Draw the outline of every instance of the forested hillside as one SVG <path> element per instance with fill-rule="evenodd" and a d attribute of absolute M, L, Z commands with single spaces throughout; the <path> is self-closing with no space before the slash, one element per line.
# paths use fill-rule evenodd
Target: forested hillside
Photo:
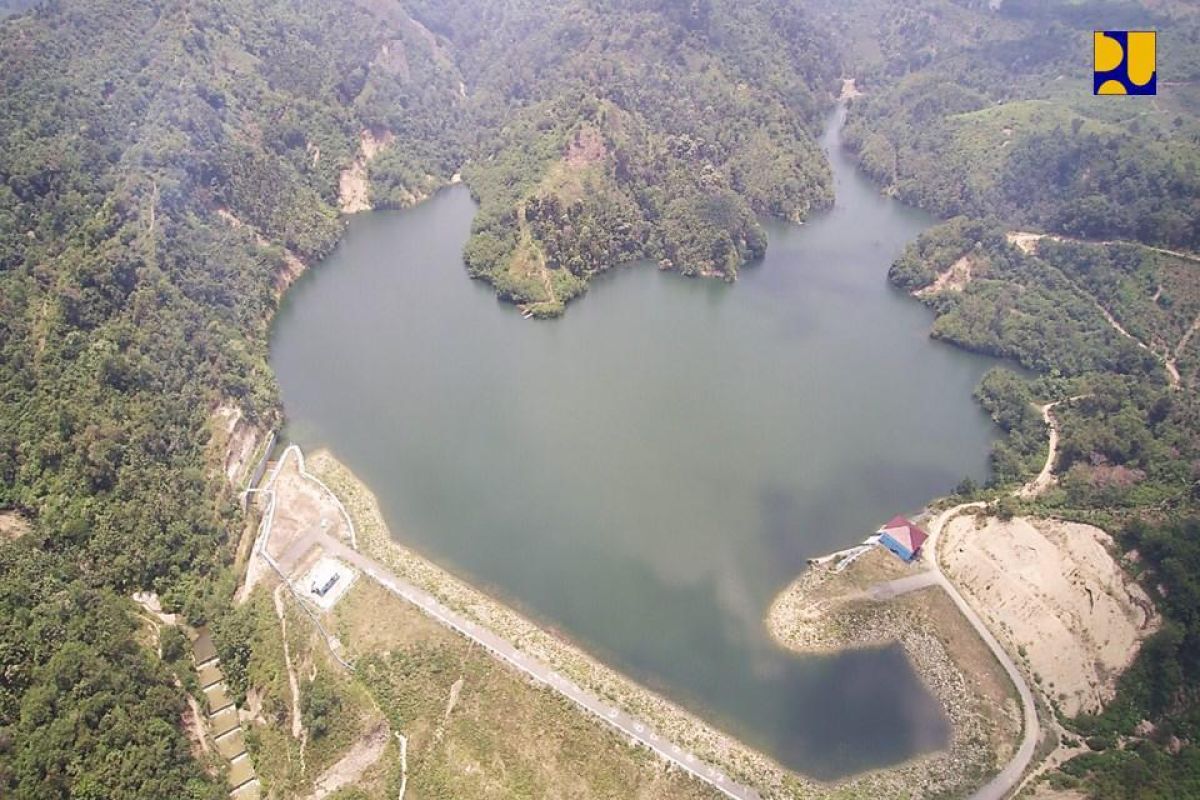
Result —
<path fill-rule="evenodd" d="M 1200 794 L 1200 694 L 1200 626 L 1196 622 L 1200 488 L 1200 408 L 1196 397 L 1200 309 L 1200 135 L 1200 9 L 1190 3 L 1005 1 L 998 10 L 970 0 L 926 0 L 904 5 L 859 0 L 822 13 L 823 3 L 807 3 L 833 31 L 864 94 L 851 107 L 845 140 L 865 171 L 889 192 L 952 220 L 924 234 L 894 263 L 890 281 L 922 298 L 937 314 L 931 334 L 962 347 L 1011 359 L 1035 373 L 1033 381 L 1003 369 L 991 371 L 979 388 L 978 398 L 1008 434 L 993 449 L 993 495 L 1036 474 L 1045 457 L 1046 427 L 1035 406 L 1056 400 L 1060 432 L 1057 488 L 1022 508 L 1010 498 L 1001 501 L 1003 513 L 1029 512 L 1091 521 L 1115 533 L 1168 620 L 1121 682 L 1119 697 L 1102 715 L 1067 721 L 1094 752 L 1070 760 L 1049 782 L 1097 798 L 1176 798 Z M 1092 30 L 1157 28 L 1159 97 L 1094 98 L 1091 93 Z"/>
<path fill-rule="evenodd" d="M 919 293 L 937 315 L 932 334 L 965 348 L 1009 358 L 1038 373 L 1031 382 L 1002 367 L 990 371 L 978 390 L 979 399 L 1007 434 L 992 450 L 993 482 L 1000 489 L 1027 481 L 1045 460 L 1046 427 L 1036 406 L 1055 401 L 1060 430 L 1057 488 L 1021 505 L 1003 493 L 1002 513 L 1029 512 L 1091 522 L 1114 532 L 1125 550 L 1139 554 L 1129 565 L 1140 571 L 1168 621 L 1163 630 L 1149 640 L 1132 669 L 1121 679 L 1119 696 L 1101 715 L 1065 721 L 1096 752 L 1070 760 L 1053 782 L 1085 789 L 1095 798 L 1171 798 L 1189 796 L 1199 787 L 1200 752 L 1197 748 L 1200 674 L 1200 628 L 1196 618 L 1200 492 L 1200 408 L 1196 393 L 1197 361 L 1183 358 L 1200 317 L 1200 259 L 1183 258 L 1138 245 L 1082 243 L 1045 238 L 1035 244 L 1010 240 L 1002 223 L 956 218 L 922 235 L 893 266 L 890 277 L 894 284 Z M 966 278 L 951 289 L 930 290 L 937 277 L 957 269 Z"/>
<path fill-rule="evenodd" d="M 359 158 L 364 131 L 386 144 L 368 168 L 376 205 L 405 205 L 426 196 L 461 169 L 483 206 L 467 256 L 469 269 L 536 313 L 557 314 L 594 272 L 637 257 L 651 257 L 681 271 L 729 276 L 766 246 L 756 212 L 798 218 L 830 201 L 829 175 L 811 136 L 839 70 L 819 32 L 785 2 L 456 3 L 292 0 L 58 0 L 41 4 L 5 3 L 0 35 L 0 528 L 0 795 L 16 798 L 218 797 L 224 789 L 192 759 L 179 724 L 184 698 L 165 665 L 138 643 L 128 595 L 149 588 L 196 623 L 223 616 L 233 585 L 228 566 L 244 521 L 215 466 L 214 414 L 230 406 L 264 429 L 278 423 L 278 402 L 266 362 L 266 327 L 281 290 L 303 265 L 327 254 L 340 233 L 339 178 Z"/>
<path fill-rule="evenodd" d="M 798 220 L 832 201 L 829 172 L 813 138 L 841 68 L 836 57 L 804 13 L 779 0 L 678 2 L 616 0 L 546 4 L 496 0 L 444 2 L 412 2 L 413 14 L 433 33 L 445 37 L 465 78 L 465 91 L 478 145 L 464 175 L 481 205 L 466 256 L 470 273 L 494 284 L 498 292 L 538 315 L 561 314 L 564 303 L 583 291 L 590 275 L 639 257 L 685 273 L 733 278 L 744 261 L 762 255 L 767 242 L 755 214 L 763 213 Z"/>
<path fill-rule="evenodd" d="M 251 3 L 83 0 L 50 4 L 0 24 L 0 509 L 20 538 L 0 545 L 0 795 L 14 799 L 220 797 L 225 791 L 192 761 L 178 721 L 184 700 L 162 665 L 135 641 L 126 598 L 134 589 L 155 589 L 199 622 L 228 597 L 224 570 L 242 520 L 212 466 L 210 415 L 220 402 L 235 403 L 252 419 L 274 422 L 279 410 L 266 362 L 266 328 L 286 247 L 307 260 L 324 254 L 337 238 L 336 176 L 352 157 L 361 128 L 390 118 L 394 108 L 423 103 L 436 89 L 426 84 L 419 93 L 371 64 L 393 23 L 353 7 L 301 0 Z"/>
<path fill-rule="evenodd" d="M 1194 58 L 1200 38 L 1200 16 L 1186 4 L 1163 4 L 1152 11 L 1131 3 L 1098 2 L 1065 4 L 1005 2 L 999 12 L 978 11 L 972 19 L 949 3 L 930 0 L 891 14 L 902 33 L 879 36 L 922 56 L 907 61 L 864 62 L 865 97 L 854 105 L 845 139 L 867 173 L 906 201 L 943 215 L 998 215 L 1011 223 L 1086 238 L 1125 238 L 1173 247 L 1200 248 L 1200 93 L 1200 66 Z M 1112 103 L 1091 95 L 1092 30 L 1132 26 L 1159 29 L 1158 64 L 1164 85 L 1158 98 L 1131 97 Z M 962 30 L 975 30 L 974 40 L 958 41 Z"/>

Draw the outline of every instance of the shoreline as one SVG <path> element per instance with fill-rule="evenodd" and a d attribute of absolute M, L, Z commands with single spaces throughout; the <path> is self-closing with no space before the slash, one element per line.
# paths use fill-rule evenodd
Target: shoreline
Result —
<path fill-rule="evenodd" d="M 967 737 L 959 734 L 968 721 L 954 702 L 955 694 L 945 682 L 932 685 L 922 679 L 951 721 L 951 749 L 921 753 L 895 765 L 868 770 L 824 782 L 786 769 L 770 757 L 705 722 L 701 718 L 594 657 L 567 636 L 539 625 L 522 613 L 393 539 L 370 488 L 324 448 L 306 458 L 312 473 L 320 478 L 343 504 L 359 532 L 362 551 L 439 599 L 448 607 L 500 633 L 524 651 L 544 661 L 589 690 L 657 726 L 660 731 L 733 777 L 760 790 L 764 798 L 869 798 L 903 796 L 913 799 L 938 796 L 958 788 L 964 778 L 953 762 L 955 746 Z M 829 647 L 826 652 L 899 643 L 917 675 L 924 672 L 907 635 L 888 638 L 883 625 L 856 640 L 848 639 Z M 784 640 L 772 619 L 785 596 L 809 574 L 809 569 L 778 591 L 761 620 L 775 644 L 791 652 L 807 652 Z M 410 207 L 422 204 L 452 183 L 436 187 L 429 195 L 417 197 Z M 299 276 L 291 273 L 279 295 Z M 272 326 L 279 309 L 277 304 L 267 325 Z M 842 95 L 839 104 L 856 95 Z M 306 273 L 317 264 L 303 264 Z M 942 776 L 931 781 L 934 771 Z"/>
<path fill-rule="evenodd" d="M 357 529 L 361 551 L 426 591 L 449 608 L 513 642 L 521 650 L 545 662 L 586 689 L 656 726 L 664 735 L 726 771 L 733 778 L 745 781 L 764 791 L 766 785 L 755 775 L 772 775 L 780 785 L 789 772 L 766 757 L 607 666 L 561 636 L 547 631 L 514 609 L 469 584 L 392 538 L 373 493 L 355 474 L 324 448 L 305 458 L 309 469 L 340 499 Z"/>
<path fill-rule="evenodd" d="M 604 699 L 657 727 L 665 736 L 761 792 L 764 798 L 812 799 L 829 797 L 868 798 L 892 796 L 931 797 L 959 787 L 963 779 L 961 765 L 952 761 L 953 748 L 919 755 L 902 763 L 824 782 L 790 771 L 760 751 L 723 732 L 687 710 L 596 659 L 579 646 L 543 628 L 509 606 L 460 579 L 392 538 L 372 491 L 327 450 L 321 449 L 306 458 L 310 471 L 324 482 L 343 504 L 356 527 L 362 551 L 437 598 L 449 608 L 495 631 L 523 650 Z M 772 637 L 790 650 L 796 649 L 781 641 L 769 621 L 781 597 L 796 584 L 795 580 L 777 597 L 764 621 Z M 932 692 L 945 707 L 954 687 L 940 685 Z M 952 742 L 967 739 L 952 716 L 948 715 L 952 722 Z M 931 765 L 945 764 L 941 777 L 930 781 Z M 881 638 L 862 646 L 882 646 L 889 643 Z"/>
<path fill-rule="evenodd" d="M 835 565 L 817 564 L 810 566 L 775 596 L 764 621 L 772 639 L 781 647 L 799 654 L 821 654 L 899 645 L 918 679 L 935 699 L 949 727 L 949 746 L 920 754 L 877 775 L 893 781 L 892 794 L 913 797 L 971 796 L 1007 763 L 1020 735 L 1015 692 L 998 703 L 1007 719 L 991 719 L 988 702 L 981 695 L 980 682 L 995 681 L 999 673 L 968 668 L 961 662 L 992 659 L 983 642 L 974 639 L 949 598 L 932 586 L 893 598 L 874 599 L 866 586 L 854 586 L 854 575 L 872 559 L 886 562 L 893 557 L 877 547 L 842 571 Z M 1005 723 L 1018 723 L 1015 733 L 996 729 Z"/>

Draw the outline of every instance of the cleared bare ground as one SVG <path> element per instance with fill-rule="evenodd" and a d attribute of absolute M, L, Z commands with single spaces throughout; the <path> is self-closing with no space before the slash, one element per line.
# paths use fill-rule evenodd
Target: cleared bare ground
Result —
<path fill-rule="evenodd" d="M 915 292 L 914 296 L 921 297 L 930 296 L 945 291 L 962 292 L 972 279 L 975 262 L 969 253 L 958 259 L 930 285 Z"/>
<path fill-rule="evenodd" d="M 944 568 L 997 635 L 1008 640 L 1010 651 L 1023 655 L 1042 692 L 1069 715 L 1096 710 L 1113 695 L 1115 680 L 1134 658 L 1141 643 L 1157 626 L 1150 601 L 1142 590 L 1126 576 L 1110 551 L 1112 538 L 1096 527 L 1076 523 L 1018 518 L 1005 522 L 993 517 L 962 516 L 949 522 L 940 551 Z"/>
<path fill-rule="evenodd" d="M 336 762 L 323 772 L 314 782 L 314 788 L 306 800 L 323 800 L 344 787 L 356 785 L 361 779 L 365 772 L 377 763 L 387 749 L 390 739 L 387 723 L 381 722 L 364 736 L 352 745 L 348 751 Z"/>
<path fill-rule="evenodd" d="M 370 130 L 363 130 L 360 135 L 360 151 L 351 165 L 340 174 L 339 187 L 339 205 L 343 213 L 351 214 L 372 209 L 368 172 L 368 165 L 375 156 L 396 138 L 389 130 L 378 134 Z"/>
<path fill-rule="evenodd" d="M 300 473 L 299 459 L 287 458 L 272 485 L 276 499 L 274 516 L 267 551 L 278 560 L 293 543 L 313 529 L 321 530 L 334 537 L 346 541 L 350 540 L 350 531 L 333 497 L 315 482 L 304 478 Z"/>
<path fill-rule="evenodd" d="M 242 478 L 250 467 L 250 462 L 259 443 L 260 431 L 244 419 L 241 410 L 231 404 L 223 404 L 215 410 L 213 420 L 217 435 L 214 442 L 224 454 L 223 472 L 230 486 L 240 487 Z"/>
<path fill-rule="evenodd" d="M 15 540 L 30 532 L 31 526 L 29 522 L 19 511 L 0 511 L 0 540 L 7 541 Z"/>

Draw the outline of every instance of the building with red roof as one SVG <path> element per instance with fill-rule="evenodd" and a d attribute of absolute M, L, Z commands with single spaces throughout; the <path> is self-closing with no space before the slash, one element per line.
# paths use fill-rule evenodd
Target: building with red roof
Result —
<path fill-rule="evenodd" d="M 903 516 L 896 516 L 879 529 L 878 534 L 880 543 L 906 563 L 915 560 L 919 554 L 922 546 L 928 537 L 927 533 Z"/>

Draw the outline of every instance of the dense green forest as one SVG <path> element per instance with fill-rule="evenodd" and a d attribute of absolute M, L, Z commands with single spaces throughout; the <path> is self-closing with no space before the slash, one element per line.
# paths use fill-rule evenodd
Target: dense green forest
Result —
<path fill-rule="evenodd" d="M 1020 362 L 1036 379 L 997 370 L 980 385 L 979 399 L 1009 433 L 993 454 L 997 484 L 1021 480 L 1043 457 L 1045 427 L 1030 403 L 1062 399 L 1063 481 L 1035 510 L 1090 520 L 1122 533 L 1169 621 L 1124 680 L 1119 700 L 1100 718 L 1071 721 L 1097 752 L 1069 763 L 1056 778 L 1104 798 L 1179 798 L 1199 790 L 1200 624 L 1197 620 L 1200 337 L 1185 336 L 1200 312 L 1196 262 L 1138 245 L 1043 240 L 1029 253 L 1008 242 L 1011 228 L 1200 249 L 1200 25 L 1189 3 L 1007 1 L 995 12 L 985 0 L 853 0 L 572 0 L 554 5 L 523 0 L 255 0 L 17 0 L 0 4 L 0 516 L 0 796 L 18 798 L 218 798 L 225 788 L 193 760 L 178 721 L 184 702 L 169 665 L 138 643 L 128 595 L 149 588 L 197 622 L 210 619 L 237 688 L 240 618 L 226 613 L 233 580 L 228 568 L 243 519 L 214 465 L 212 412 L 229 403 L 266 428 L 279 423 L 279 404 L 266 359 L 266 327 L 288 259 L 319 260 L 340 236 L 338 178 L 357 156 L 363 130 L 392 142 L 368 165 L 375 205 L 406 206 L 461 174 L 481 204 L 465 259 L 468 271 L 535 315 L 557 315 L 597 271 L 642 257 L 684 273 L 730 277 L 767 247 L 759 214 L 799 220 L 832 202 L 830 173 L 812 137 L 843 74 L 854 74 L 868 94 L 853 104 L 846 138 L 865 170 L 894 194 L 953 219 L 918 240 L 891 270 L 896 285 L 916 291 L 965 258 L 972 276 L 963 291 L 928 294 L 938 338 Z M 1158 25 L 1166 91 L 1153 101 L 1090 102 L 1090 29 L 1127 24 Z M 1144 717 L 1155 732 L 1134 735 Z"/>
<path fill-rule="evenodd" d="M 187 608 L 196 622 L 221 609 L 231 581 L 225 570 L 243 520 L 212 466 L 210 415 L 220 402 L 236 403 L 251 419 L 273 425 L 279 410 L 266 360 L 266 324 L 276 301 L 273 286 L 287 247 L 303 258 L 318 258 L 332 247 L 341 228 L 335 204 L 337 175 L 352 159 L 360 129 L 390 118 L 395 107 L 439 106 L 436 83 L 414 89 L 370 64 L 396 22 L 362 9 L 313 1 L 205 2 L 80 0 L 42 4 L 32 14 L 11 16 L 0 27 L 0 510 L 29 520 L 30 532 L 0 547 L 0 796 L 17 798 L 177 798 L 222 796 L 225 789 L 192 761 L 178 721 L 183 697 L 154 656 L 136 643 L 127 596 L 136 589 L 157 589 L 171 607 Z M 237 228 L 217 214 L 220 209 L 245 224 Z"/>

